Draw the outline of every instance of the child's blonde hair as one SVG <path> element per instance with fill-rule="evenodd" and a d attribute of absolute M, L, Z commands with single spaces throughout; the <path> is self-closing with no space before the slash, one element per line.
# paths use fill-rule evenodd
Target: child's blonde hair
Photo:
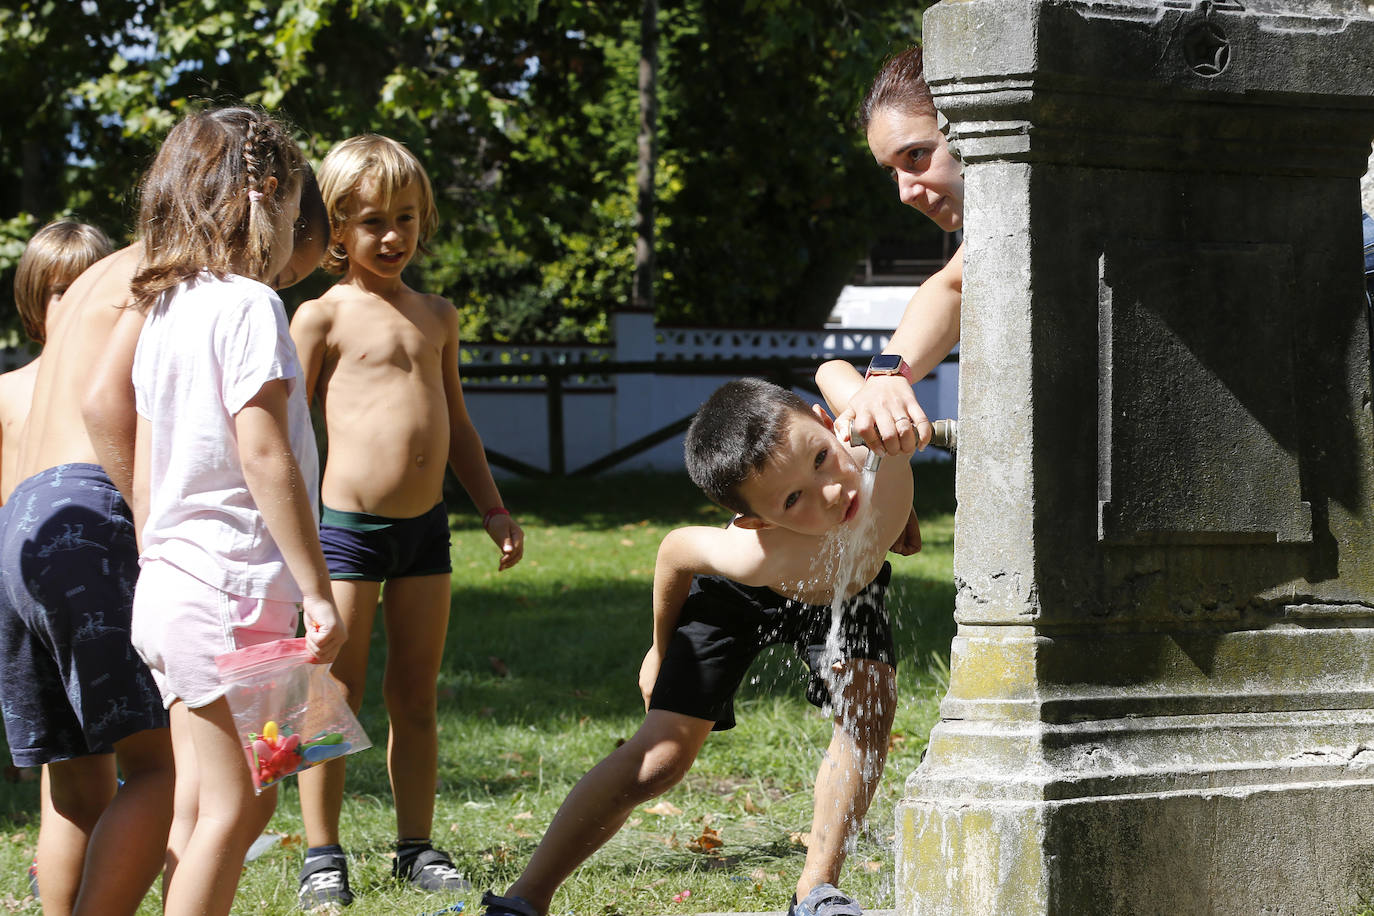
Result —
<path fill-rule="evenodd" d="M 266 281 L 284 203 L 300 184 L 305 160 L 298 146 L 282 124 L 261 110 L 238 107 L 192 113 L 169 132 L 141 187 L 140 228 L 144 244 L 143 261 L 130 286 L 136 307 L 149 308 L 161 293 L 206 270 L 221 278 L 235 272 Z"/>
<path fill-rule="evenodd" d="M 14 297 L 27 337 L 41 345 L 46 343 L 45 323 L 48 305 L 53 294 L 61 296 L 75 279 L 91 265 L 112 253 L 114 244 L 98 227 L 67 220 L 51 222 L 40 229 L 28 242 L 17 266 L 14 284 Z"/>
<path fill-rule="evenodd" d="M 392 196 L 413 183 L 420 187 L 419 251 L 428 253 L 425 243 L 439 223 L 431 183 L 420 161 L 398 141 L 374 134 L 364 134 L 341 141 L 325 157 L 318 174 L 320 190 L 330 218 L 331 240 L 321 265 L 331 273 L 343 274 L 348 268 L 348 256 L 338 239 L 353 212 L 352 199 L 365 180 L 373 180 L 385 204 L 389 204 Z"/>

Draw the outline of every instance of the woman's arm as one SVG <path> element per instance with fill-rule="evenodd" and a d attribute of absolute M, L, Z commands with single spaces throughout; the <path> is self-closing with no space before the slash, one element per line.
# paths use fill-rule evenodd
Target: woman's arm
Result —
<path fill-rule="evenodd" d="M 921 285 L 907 305 L 900 323 L 884 352 L 899 354 L 911 366 L 912 384 L 899 376 L 876 376 L 866 381 L 837 420 L 841 428 L 848 426 L 852 442 L 862 441 L 882 454 L 911 453 L 929 443 L 933 427 L 914 395 L 912 385 L 923 378 L 939 364 L 959 340 L 962 296 L 963 250 L 962 244 L 948 264 Z"/>

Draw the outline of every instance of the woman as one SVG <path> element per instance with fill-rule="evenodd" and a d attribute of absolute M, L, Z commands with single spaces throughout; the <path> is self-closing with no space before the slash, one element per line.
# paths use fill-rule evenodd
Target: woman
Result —
<path fill-rule="evenodd" d="M 913 382 L 924 377 L 945 357 L 959 340 L 964 251 L 961 244 L 948 264 L 921 285 L 908 304 L 883 356 L 875 357 L 866 382 L 837 420 L 849 423 L 851 442 L 861 439 L 880 454 L 911 453 L 929 443 L 933 428 L 911 390 Z M 953 157 L 938 126 L 933 100 L 923 75 L 922 50 L 915 46 L 886 61 L 862 102 L 859 117 L 874 157 L 896 182 L 900 202 L 916 208 L 947 232 L 953 232 L 963 227 L 963 184 L 961 164 Z"/>

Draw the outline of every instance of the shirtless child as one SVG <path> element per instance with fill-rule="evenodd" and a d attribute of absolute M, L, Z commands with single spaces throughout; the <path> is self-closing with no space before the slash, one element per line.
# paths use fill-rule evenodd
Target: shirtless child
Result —
<path fill-rule="evenodd" d="M 50 223 L 35 233 L 26 246 L 15 272 L 14 300 L 27 336 L 41 347 L 45 343 L 47 318 L 73 281 L 90 266 L 113 252 L 113 245 L 103 232 L 94 226 L 64 220 Z M 31 404 L 34 386 L 41 363 L 41 355 L 22 367 L 0 375 L 0 504 L 5 501 L 19 480 L 16 476 L 20 438 Z"/>
<path fill-rule="evenodd" d="M 658 551 L 653 590 L 653 640 L 639 673 L 647 714 L 638 731 L 581 779 L 559 809 L 524 871 L 504 895 L 484 895 L 484 916 L 541 916 L 550 912 L 553 894 L 580 864 L 615 834 L 638 805 L 667 791 L 687 774 L 710 732 L 734 727 L 733 698 L 754 658 L 769 644 L 792 644 L 811 670 L 808 700 L 834 709 L 834 730 L 814 787 L 811 839 L 788 916 L 859 916 L 860 906 L 836 887 L 848 842 L 856 833 L 881 778 L 895 706 L 895 652 L 884 597 L 891 569 L 884 560 L 889 546 L 913 553 L 905 538 L 913 487 L 910 464 L 899 458 L 882 462 L 866 500 L 860 470 L 868 451 L 837 439 L 830 414 L 765 381 L 747 378 L 722 386 L 699 410 L 686 437 L 686 458 L 690 476 L 712 500 L 738 514 L 726 528 L 687 526 L 668 533 Z M 832 410 L 842 411 L 863 380 L 848 362 L 834 361 L 822 365 L 815 378 Z M 831 639 L 832 603 L 838 596 L 844 604 L 837 638 Z M 843 542 L 846 560 L 836 563 L 836 551 Z"/>
<path fill-rule="evenodd" d="M 132 245 L 97 262 L 72 283 L 48 325 L 50 330 L 35 384 L 31 411 L 20 449 L 15 491 L 0 512 L 0 574 L 8 586 L 0 592 L 0 656 L 5 660 L 0 692 L 10 750 L 17 766 L 44 764 L 38 855 L 39 884 L 45 912 L 133 913 L 161 867 L 172 806 L 172 757 L 165 713 L 150 673 L 129 642 L 132 596 L 138 570 L 134 531 L 128 508 L 100 466 L 79 414 L 84 388 L 119 316 L 142 251 Z M 125 782 L 116 794 L 116 760 Z"/>
<path fill-rule="evenodd" d="M 521 559 L 524 535 L 505 509 L 463 400 L 458 367 L 458 313 L 448 300 L 409 289 L 400 276 L 437 222 L 431 186 L 421 164 L 401 143 L 367 134 L 338 143 L 320 167 L 319 182 L 330 217 L 332 238 L 324 265 L 344 278 L 321 298 L 301 305 L 292 322 L 292 335 L 305 370 L 307 399 L 319 392 L 329 445 L 321 489 L 323 512 L 321 539 L 330 571 L 334 599 L 350 635 L 332 667 L 355 711 L 361 706 L 374 616 L 381 596 L 388 644 L 383 690 L 390 723 L 388 763 L 397 817 L 395 877 L 428 891 L 461 891 L 468 887 L 446 854 L 430 846 L 437 764 L 437 680 L 450 610 L 450 537 L 442 490 L 446 463 L 482 514 L 484 527 L 501 552 L 497 569 L 506 570 Z M 299 904 L 307 910 L 352 902 L 339 830 L 346 764 L 340 759 L 300 774 L 301 805 L 309 847 L 300 877 Z"/>

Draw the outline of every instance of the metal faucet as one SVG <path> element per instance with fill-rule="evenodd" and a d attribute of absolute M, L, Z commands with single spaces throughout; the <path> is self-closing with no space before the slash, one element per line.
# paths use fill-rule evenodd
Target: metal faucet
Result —
<path fill-rule="evenodd" d="M 933 421 L 933 432 L 929 444 L 955 451 L 957 447 L 957 419 L 941 419 Z M 882 460 L 882 456 L 871 448 L 863 466 L 863 472 L 868 473 L 876 472 Z"/>

